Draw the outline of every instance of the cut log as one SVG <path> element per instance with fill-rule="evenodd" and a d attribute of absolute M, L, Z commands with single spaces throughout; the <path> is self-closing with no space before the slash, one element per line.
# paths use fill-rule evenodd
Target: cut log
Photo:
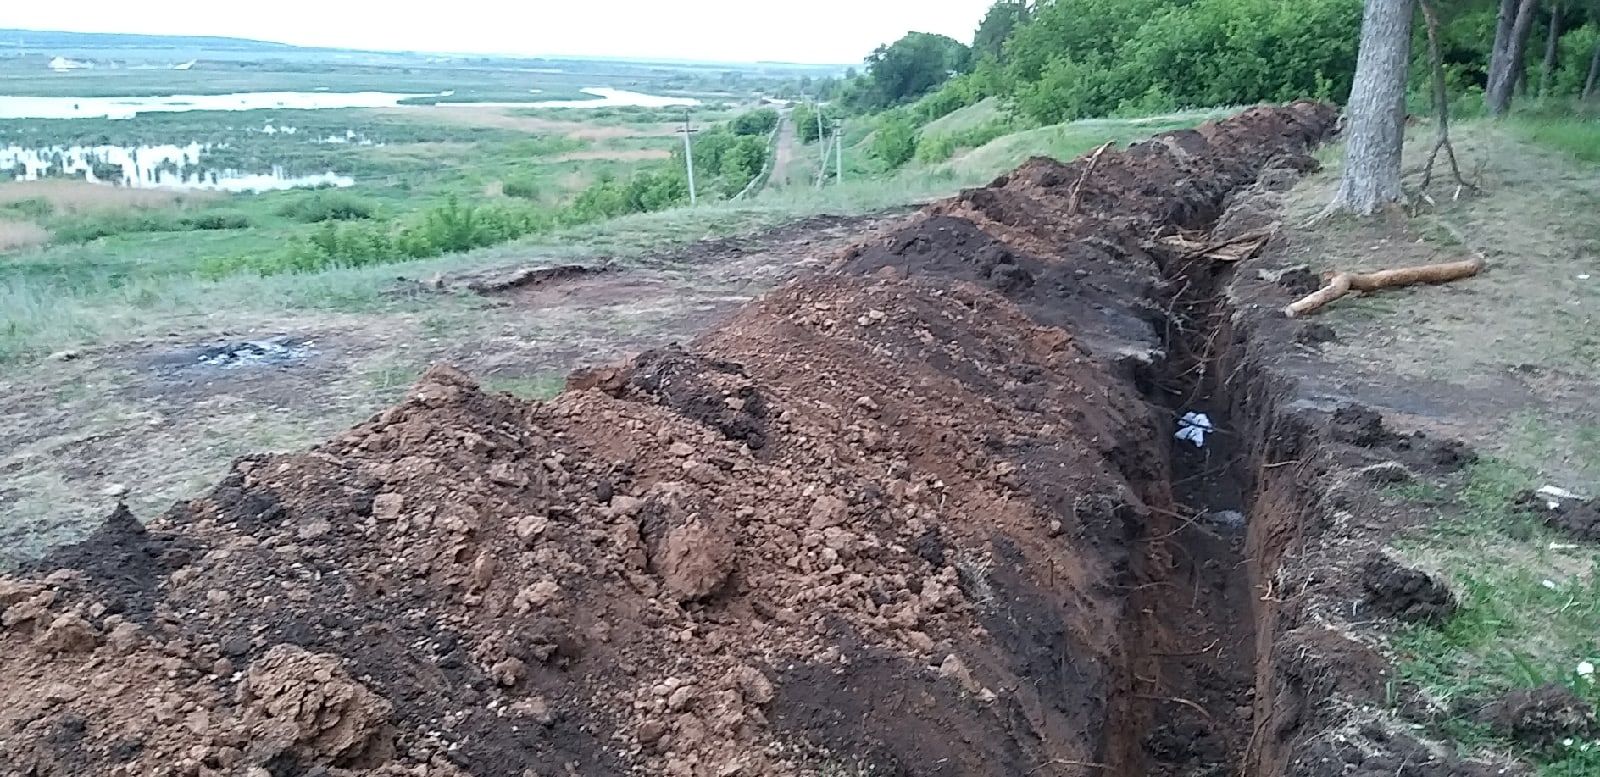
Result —
<path fill-rule="evenodd" d="M 1482 257 L 1470 260 L 1383 270 L 1370 273 L 1336 273 L 1327 279 L 1323 288 L 1291 304 L 1283 310 L 1287 318 L 1297 318 L 1314 312 L 1353 291 L 1369 292 L 1390 288 L 1396 288 L 1422 283 L 1443 283 L 1473 276 L 1479 273 L 1486 265 Z"/>

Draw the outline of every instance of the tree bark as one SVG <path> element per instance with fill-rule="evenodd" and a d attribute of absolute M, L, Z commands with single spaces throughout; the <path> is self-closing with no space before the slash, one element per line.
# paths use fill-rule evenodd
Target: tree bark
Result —
<path fill-rule="evenodd" d="M 1497 83 L 1510 49 L 1510 42 L 1516 13 L 1520 0 L 1500 0 L 1496 20 L 1496 30 L 1491 53 L 1485 88 L 1486 108 L 1488 104 L 1488 85 Z"/>
<path fill-rule="evenodd" d="M 1486 96 L 1486 102 L 1490 114 L 1497 117 L 1505 115 L 1509 111 L 1515 86 L 1520 73 L 1534 12 L 1539 0 L 1520 0 L 1509 38 L 1508 49 L 1500 60 L 1500 70 L 1492 73 Z"/>
<path fill-rule="evenodd" d="M 1405 118 L 1404 103 L 1409 61 L 1414 0 L 1366 0 L 1355 79 L 1348 107 L 1349 133 L 1341 184 L 1327 211 L 1369 215 L 1402 198 L 1400 171 Z"/>
<path fill-rule="evenodd" d="M 1597 43 L 1591 61 L 1583 92 L 1583 99 L 1587 100 L 1595 98 L 1597 86 L 1600 86 L 1600 43 Z"/>
<path fill-rule="evenodd" d="M 1540 98 L 1548 97 L 1557 63 L 1558 49 L 1558 39 L 1561 33 L 1561 4 L 1558 0 L 1554 0 L 1551 5 L 1545 52 L 1539 82 L 1539 94 Z"/>

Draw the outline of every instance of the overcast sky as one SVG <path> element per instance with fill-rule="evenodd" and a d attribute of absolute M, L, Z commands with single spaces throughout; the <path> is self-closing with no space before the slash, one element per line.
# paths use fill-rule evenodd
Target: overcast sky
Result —
<path fill-rule="evenodd" d="M 942 33 L 967 43 L 991 0 L 522 0 L 399 0 L 269 0 L 260 3 L 229 0 L 74 0 L 70 2 L 0 0 L 0 28 L 247 37 L 302 45 L 451 52 L 615 56 L 738 61 L 774 60 L 811 63 L 856 64 L 879 43 L 890 41 L 911 30 Z"/>

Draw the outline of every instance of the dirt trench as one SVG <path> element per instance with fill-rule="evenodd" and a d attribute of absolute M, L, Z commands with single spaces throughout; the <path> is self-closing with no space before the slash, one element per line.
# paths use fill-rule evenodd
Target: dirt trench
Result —
<path fill-rule="evenodd" d="M 1234 302 L 1229 265 L 1172 251 L 1162 236 L 1243 227 L 1227 207 L 1241 190 L 1307 165 L 1305 153 L 1333 129 L 1331 107 L 1299 103 L 1267 108 L 1068 164 L 1037 158 L 991 184 L 937 204 L 836 258 L 831 269 L 762 297 L 688 346 L 652 350 L 622 364 L 572 375 L 562 396 L 543 404 L 487 393 L 454 369 L 431 369 L 401 403 L 311 452 L 244 458 L 214 491 L 142 526 L 122 510 L 95 535 L 0 583 L 0 761 L 7 774 L 490 775 L 1311 775 L 1378 772 L 1398 744 L 1339 750 L 1330 702 L 1361 674 L 1342 663 L 1312 663 L 1303 609 L 1279 584 L 1323 489 L 1325 423 L 1292 409 L 1268 364 L 1278 331 Z M 1175 438 L 1178 417 L 1207 412 L 1214 427 L 1201 448 Z"/>

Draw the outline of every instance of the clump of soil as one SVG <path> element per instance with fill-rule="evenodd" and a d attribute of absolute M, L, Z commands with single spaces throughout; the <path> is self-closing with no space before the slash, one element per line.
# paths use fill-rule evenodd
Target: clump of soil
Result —
<path fill-rule="evenodd" d="M 1419 431 L 1408 435 L 1395 433 L 1384 425 L 1382 415 L 1377 411 L 1364 405 L 1347 404 L 1335 409 L 1329 425 L 1329 434 L 1334 441 L 1361 448 L 1386 450 L 1407 464 L 1441 472 L 1455 471 L 1476 460 L 1476 453 L 1460 440 L 1437 439 Z"/>
<path fill-rule="evenodd" d="M 1441 623 L 1449 618 L 1458 608 L 1457 600 L 1444 583 L 1420 570 L 1405 566 L 1385 555 L 1376 555 L 1363 565 L 1361 581 L 1366 594 L 1363 605 L 1379 614 L 1411 622 Z"/>
<path fill-rule="evenodd" d="M 1582 501 L 1571 499 L 1555 499 L 1529 491 L 1517 496 L 1514 505 L 1519 511 L 1538 517 L 1545 525 L 1570 537 L 1584 541 L 1600 541 L 1600 499 Z"/>
<path fill-rule="evenodd" d="M 1170 226 L 1201 226 L 1274 155 L 1301 153 L 1332 127 L 1331 108 L 1299 104 L 1249 110 L 1237 118 L 1104 155 L 1095 168 L 1036 160 L 990 187 L 932 207 L 879 248 L 855 252 L 841 272 L 795 283 L 752 304 L 689 347 L 654 350 L 615 367 L 574 376 L 567 392 L 545 404 L 488 393 L 451 367 L 430 369 L 400 403 L 310 452 L 241 458 L 215 490 L 140 528 L 123 512 L 100 535 L 0 584 L 0 759 L 23 773 L 481 775 L 537 774 L 792 775 L 852 771 L 994 775 L 1054 773 L 1065 763 L 1112 774 L 1180 774 L 1230 765 L 1244 741 L 1243 728 L 1186 746 L 1201 730 L 1180 697 L 1133 689 L 1151 645 L 1185 641 L 1150 614 L 1143 592 L 1165 586 L 1177 510 L 1166 465 L 1171 430 L 1113 357 L 1158 343 L 1161 262 L 1136 239 Z M 1246 690 L 1214 672 L 1206 699 L 1248 712 Z"/>
<path fill-rule="evenodd" d="M 1600 728 L 1591 705 L 1567 687 L 1555 684 L 1548 684 L 1534 689 L 1517 689 L 1483 707 L 1478 717 L 1482 722 L 1530 747 L 1548 747 L 1570 738 L 1585 740 L 1593 737 Z"/>

